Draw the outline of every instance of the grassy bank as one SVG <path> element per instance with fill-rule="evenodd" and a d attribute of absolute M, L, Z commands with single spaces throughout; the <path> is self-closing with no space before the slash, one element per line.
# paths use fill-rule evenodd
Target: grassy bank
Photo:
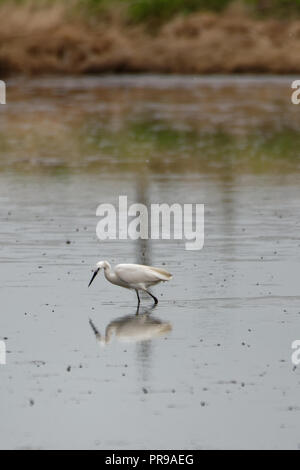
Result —
<path fill-rule="evenodd" d="M 114 72 L 200 73 L 300 73 L 300 62 L 297 55 L 300 50 L 300 0 L 245 0 L 238 2 L 226 0 L 72 0 L 63 2 L 59 0 L 1 0 L 0 5 L 0 75 L 23 73 L 33 74 L 60 73 L 76 74 Z"/>
<path fill-rule="evenodd" d="M 155 22 L 162 23 L 168 21 L 173 17 L 177 15 L 185 15 L 197 12 L 205 12 L 209 11 L 216 12 L 224 12 L 228 7 L 243 8 L 248 13 L 262 18 L 271 17 L 283 18 L 282 16 L 289 17 L 300 16 L 300 0 L 82 0 L 81 4 L 86 6 L 88 12 L 98 12 L 103 13 L 113 3 L 118 7 L 122 7 L 126 15 L 128 21 L 139 22 Z"/>

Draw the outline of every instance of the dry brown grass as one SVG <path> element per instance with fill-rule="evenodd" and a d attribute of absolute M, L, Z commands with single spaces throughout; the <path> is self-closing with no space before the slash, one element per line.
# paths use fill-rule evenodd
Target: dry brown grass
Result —
<path fill-rule="evenodd" d="M 56 73 L 76 74 L 118 71 L 131 72 L 192 73 L 232 73 L 239 72 L 296 73 L 300 72 L 300 62 L 298 58 L 300 50 L 300 20 L 282 21 L 271 19 L 261 21 L 249 17 L 242 11 L 228 11 L 221 15 L 210 13 L 194 14 L 187 17 L 177 17 L 152 34 L 142 26 L 128 25 L 117 12 L 91 24 L 83 15 L 70 15 L 70 9 L 60 4 L 37 7 L 33 4 L 28 3 L 19 7 L 5 4 L 0 6 L 0 74 L 11 73 L 22 73 L 33 74 Z"/>

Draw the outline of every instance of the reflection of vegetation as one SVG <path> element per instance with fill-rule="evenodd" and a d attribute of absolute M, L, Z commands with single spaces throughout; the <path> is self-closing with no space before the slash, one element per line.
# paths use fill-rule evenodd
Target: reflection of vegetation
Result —
<path fill-rule="evenodd" d="M 194 145 L 199 135 L 194 131 L 180 131 L 166 126 L 161 123 L 144 121 L 144 122 L 135 123 L 130 126 L 130 134 L 137 143 L 149 145 L 149 141 L 155 146 L 157 150 L 167 150 L 171 148 L 180 148 L 180 146 L 190 145 Z"/>
<path fill-rule="evenodd" d="M 175 173 L 217 171 L 222 168 L 233 172 L 248 171 L 260 172 L 277 171 L 288 171 L 300 169 L 300 133 L 290 129 L 285 129 L 276 133 L 253 133 L 243 136 L 231 135 L 221 131 L 209 133 L 193 130 L 178 130 L 161 123 L 150 121 L 138 123 L 128 123 L 126 127 L 116 131 L 92 121 L 88 130 L 85 126 L 70 129 L 49 140 L 48 136 L 41 133 L 41 129 L 32 132 L 29 141 L 24 141 L 22 133 L 12 136 L 0 133 L 0 165 L 3 169 L 7 166 L 17 168 L 71 168 L 83 170 L 96 169 L 107 171 L 148 171 L 156 173 L 171 172 Z"/>

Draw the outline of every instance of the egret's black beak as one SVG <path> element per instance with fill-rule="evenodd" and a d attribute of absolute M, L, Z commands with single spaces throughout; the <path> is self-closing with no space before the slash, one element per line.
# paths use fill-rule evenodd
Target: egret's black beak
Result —
<path fill-rule="evenodd" d="M 88 286 L 89 287 L 92 283 L 94 279 L 98 273 L 99 272 L 99 268 L 95 270 L 91 279 Z"/>

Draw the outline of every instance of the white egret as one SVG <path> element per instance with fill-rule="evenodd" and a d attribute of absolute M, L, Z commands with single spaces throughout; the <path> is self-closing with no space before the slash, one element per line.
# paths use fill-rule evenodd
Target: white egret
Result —
<path fill-rule="evenodd" d="M 148 288 L 161 282 L 165 282 L 171 279 L 172 275 L 164 269 L 148 266 L 136 264 L 119 264 L 113 269 L 108 261 L 99 261 L 96 265 L 94 272 L 89 284 L 89 287 L 99 271 L 103 268 L 106 279 L 113 284 L 129 289 L 135 290 L 138 298 L 138 306 L 140 302 L 139 290 L 146 292 L 154 299 L 155 304 L 157 304 L 158 300 L 148 289 Z"/>

